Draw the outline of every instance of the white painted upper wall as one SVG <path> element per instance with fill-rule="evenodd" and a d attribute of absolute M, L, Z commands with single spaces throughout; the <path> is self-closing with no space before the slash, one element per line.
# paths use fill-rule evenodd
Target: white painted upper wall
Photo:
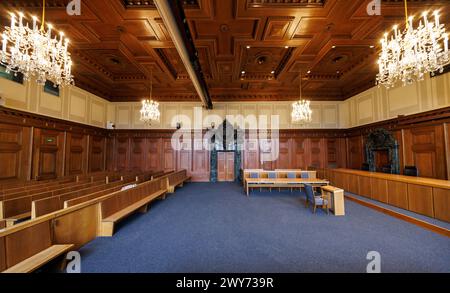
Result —
<path fill-rule="evenodd" d="M 395 118 L 399 115 L 409 115 L 445 107 L 450 106 L 450 73 L 432 78 L 427 75 L 424 81 L 414 83 L 405 87 L 399 86 L 388 90 L 382 86 L 380 87 L 374 87 L 343 102 L 339 106 L 339 124 L 341 128 L 348 128 L 376 122 L 389 119 Z"/>
<path fill-rule="evenodd" d="M 0 77 L 0 96 L 5 99 L 7 107 L 104 128 L 108 121 L 115 123 L 117 129 L 161 129 L 174 128 L 177 122 L 181 122 L 182 127 L 210 127 L 213 120 L 217 126 L 226 118 L 244 116 L 248 128 L 261 127 L 262 121 L 252 121 L 252 117 L 259 119 L 269 119 L 273 116 L 278 118 L 280 129 L 313 128 L 348 128 L 393 118 L 399 115 L 407 115 L 450 106 L 450 73 L 433 78 L 428 77 L 423 81 L 405 87 L 401 86 L 388 90 L 383 87 L 374 87 L 342 102 L 315 101 L 310 104 L 313 111 L 313 122 L 303 127 L 291 123 L 292 102 L 214 102 L 214 109 L 209 111 L 202 109 L 200 102 L 182 103 L 160 102 L 161 119 L 159 123 L 154 123 L 150 126 L 146 126 L 139 120 L 141 104 L 137 102 L 112 103 L 77 87 L 64 88 L 57 97 L 44 92 L 42 87 L 38 86 L 35 82 L 29 82 L 22 85 Z"/>
<path fill-rule="evenodd" d="M 108 116 L 108 110 L 112 111 L 112 107 L 110 102 L 75 86 L 62 88 L 58 97 L 44 92 L 43 87 L 32 81 L 21 84 L 0 77 L 0 95 L 5 101 L 5 106 L 11 108 L 61 119 L 67 120 L 98 127 L 106 128 L 106 123 L 111 116 Z"/>

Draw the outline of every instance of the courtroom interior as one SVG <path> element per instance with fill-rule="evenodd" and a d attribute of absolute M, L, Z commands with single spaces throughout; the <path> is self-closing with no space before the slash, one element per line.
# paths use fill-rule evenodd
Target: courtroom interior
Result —
<path fill-rule="evenodd" d="M 443 0 L 83 0 L 1 0 L 0 9 L 0 273 L 46 273 L 63 272 L 104 273 L 450 273 L 450 58 L 448 34 L 450 27 L 450 1 Z"/>

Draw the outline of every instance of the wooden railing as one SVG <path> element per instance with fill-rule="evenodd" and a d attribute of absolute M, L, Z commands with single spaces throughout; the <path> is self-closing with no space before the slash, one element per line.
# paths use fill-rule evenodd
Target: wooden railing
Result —
<path fill-rule="evenodd" d="M 445 180 L 389 174 L 346 169 L 326 169 L 320 172 L 323 172 L 323 177 L 329 179 L 332 185 L 342 188 L 346 191 L 407 210 L 445 221 L 450 222 L 450 182 Z"/>

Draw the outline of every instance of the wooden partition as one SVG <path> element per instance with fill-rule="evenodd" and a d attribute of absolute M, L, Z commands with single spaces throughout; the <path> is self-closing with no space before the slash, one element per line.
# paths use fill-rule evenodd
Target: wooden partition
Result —
<path fill-rule="evenodd" d="M 329 169 L 321 171 L 331 182 L 335 186 L 342 188 L 346 191 L 388 204 L 417 213 L 448 222 L 450 222 L 450 181 L 444 180 L 416 177 L 353 170 L 345 169 Z"/>

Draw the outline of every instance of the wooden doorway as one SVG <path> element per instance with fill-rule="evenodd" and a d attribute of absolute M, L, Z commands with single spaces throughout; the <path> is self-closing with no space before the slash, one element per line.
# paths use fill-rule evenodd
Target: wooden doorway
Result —
<path fill-rule="evenodd" d="M 218 180 L 220 182 L 230 182 L 235 180 L 234 163 L 234 159 L 235 155 L 234 152 L 218 152 L 217 168 Z"/>

